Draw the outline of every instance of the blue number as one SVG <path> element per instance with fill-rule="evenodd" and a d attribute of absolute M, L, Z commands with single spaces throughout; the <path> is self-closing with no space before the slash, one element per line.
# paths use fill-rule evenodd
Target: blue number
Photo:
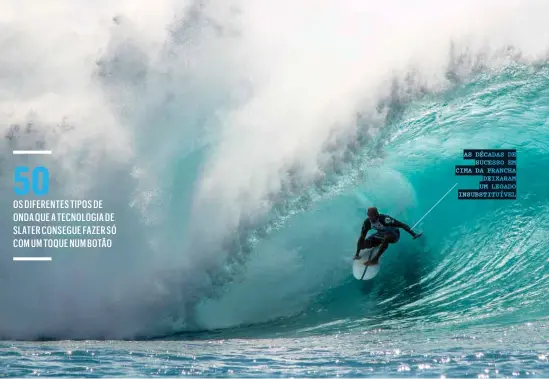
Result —
<path fill-rule="evenodd" d="M 49 172 L 45 167 L 39 166 L 33 170 L 32 177 L 33 192 L 37 195 L 44 195 L 48 193 L 49 187 Z M 42 182 L 40 180 L 42 176 Z"/>
<path fill-rule="evenodd" d="M 15 190 L 16 194 L 21 195 L 25 195 L 29 192 L 30 184 L 29 180 L 26 176 L 22 176 L 22 174 L 28 172 L 28 167 L 24 166 L 18 166 L 15 170 L 15 184 L 20 183 L 23 185 L 20 187 L 15 186 Z"/>
<path fill-rule="evenodd" d="M 32 190 L 34 194 L 39 196 L 47 194 L 49 190 L 49 172 L 46 167 L 38 166 L 33 169 L 32 176 Z M 31 186 L 31 183 L 25 174 L 30 170 L 27 166 L 18 166 L 15 170 L 15 184 L 16 182 L 15 190 L 16 194 L 20 195 L 24 195 L 28 194 Z M 21 186 L 17 186 L 17 184 L 21 184 Z"/>

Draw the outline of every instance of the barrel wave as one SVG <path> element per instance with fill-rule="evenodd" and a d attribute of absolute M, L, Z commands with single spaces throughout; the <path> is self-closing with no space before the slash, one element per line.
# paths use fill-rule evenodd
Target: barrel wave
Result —
<path fill-rule="evenodd" d="M 544 4 L 514 2 L 445 4 L 426 1 L 395 14 L 393 6 L 326 1 L 314 7 L 285 0 L 272 5 L 241 1 L 224 6 L 206 2 L 165 1 L 147 9 L 103 4 L 88 10 L 86 21 L 67 18 L 59 9 L 71 11 L 84 5 L 59 3 L 47 23 L 37 22 L 33 13 L 13 18 L 2 38 L 0 119 L 5 136 L 2 143 L 2 240 L 11 241 L 13 201 L 11 169 L 20 163 L 10 150 L 40 147 L 52 149 L 52 157 L 28 157 L 28 164 L 45 164 L 54 175 L 49 199 L 103 199 L 105 212 L 115 213 L 117 230 L 111 249 L 41 250 L 54 258 L 50 265 L 13 265 L 14 247 L 5 244 L 1 250 L 0 337 L 12 339 L 179 338 L 222 336 L 298 336 L 378 329 L 428 328 L 442 332 L 486 325 L 506 325 L 547 320 L 549 312 L 549 178 L 549 49 Z M 454 165 L 464 164 L 463 149 L 499 149 L 517 150 L 517 200 L 458 201 L 456 188 L 415 227 L 424 237 L 414 241 L 406 234 L 383 255 L 381 272 L 370 282 L 355 281 L 349 272 L 366 207 L 373 206 L 412 227 L 455 184 L 464 189 L 478 187 L 478 179 L 455 176 Z"/>
<path fill-rule="evenodd" d="M 314 202 L 290 217 L 267 237 L 257 242 L 243 282 L 232 285 L 221 301 L 207 301 L 200 309 L 200 319 L 209 321 L 209 326 L 234 326 L 245 320 L 251 323 L 269 319 L 270 315 L 287 316 L 293 310 L 298 317 L 277 323 L 278 328 L 288 327 L 325 332 L 351 328 L 402 327 L 462 327 L 487 323 L 521 323 L 545 318 L 548 311 L 547 233 L 549 229 L 547 181 L 542 173 L 549 163 L 547 152 L 549 105 L 547 101 L 549 71 L 546 65 L 535 68 L 519 65 L 488 75 L 484 74 L 443 94 L 431 95 L 407 105 L 388 126 L 389 131 L 383 137 L 382 159 L 377 140 L 364 147 L 364 157 L 352 180 L 345 174 Z M 455 184 L 460 188 L 475 188 L 479 179 L 469 180 L 454 175 L 454 166 L 465 162 L 461 157 L 464 148 L 517 148 L 517 201 L 459 201 L 455 189 L 415 228 L 424 234 L 423 241 L 414 241 L 406 235 L 384 255 L 381 273 L 371 283 L 358 283 L 349 276 L 350 263 L 366 208 L 373 205 L 412 226 Z M 228 312 L 229 304 L 240 304 Z"/>

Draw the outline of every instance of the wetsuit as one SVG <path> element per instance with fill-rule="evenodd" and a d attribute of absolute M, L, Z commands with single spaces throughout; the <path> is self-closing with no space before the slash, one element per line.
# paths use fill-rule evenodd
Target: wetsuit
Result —
<path fill-rule="evenodd" d="M 395 238 L 395 242 L 399 241 L 400 235 L 399 228 L 402 228 L 413 236 L 417 235 L 405 224 L 387 215 L 380 214 L 375 222 L 371 222 L 369 218 L 366 219 L 363 224 L 361 234 L 358 242 L 357 251 L 378 246 L 382 243 L 387 234 L 392 234 Z M 367 232 L 372 229 L 377 231 L 366 239 Z"/>

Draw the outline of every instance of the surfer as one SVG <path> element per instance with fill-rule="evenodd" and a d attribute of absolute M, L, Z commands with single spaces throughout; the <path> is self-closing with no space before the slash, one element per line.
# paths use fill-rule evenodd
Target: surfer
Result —
<path fill-rule="evenodd" d="M 400 235 L 399 227 L 410 233 L 415 240 L 423 234 L 418 234 L 413 231 L 405 224 L 387 215 L 379 214 L 379 213 L 376 207 L 369 207 L 367 213 L 368 218 L 364 221 L 359 239 L 357 245 L 357 250 L 354 259 L 359 259 L 359 254 L 361 250 L 380 246 L 375 257 L 370 260 L 365 262 L 364 265 L 377 265 L 379 259 L 389 245 L 398 242 Z M 377 232 L 366 238 L 367 232 L 373 228 Z"/>

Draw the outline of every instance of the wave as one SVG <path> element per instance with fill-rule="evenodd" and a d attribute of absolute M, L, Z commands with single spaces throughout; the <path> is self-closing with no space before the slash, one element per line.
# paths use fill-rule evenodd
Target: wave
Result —
<path fill-rule="evenodd" d="M 83 2 L 48 8 L 50 18 L 37 20 L 38 7 L 23 14 L 15 12 L 20 1 L 1 6 L 9 21 L 4 27 L 0 104 L 4 129 L 2 210 L 11 213 L 11 170 L 18 162 L 9 150 L 45 146 L 55 151 L 46 163 L 55 177 L 51 198 L 104 198 L 105 207 L 116 213 L 118 232 L 112 250 L 49 251 L 55 262 L 48 266 L 12 265 L 13 248 L 2 248 L 0 336 L 7 338 L 132 338 L 290 320 L 305 331 L 316 325 L 388 325 L 395 322 L 456 323 L 491 317 L 534 317 L 545 314 L 547 279 L 542 252 L 547 250 L 547 190 L 538 173 L 547 163 L 547 66 L 547 29 L 541 4 L 509 2 L 445 5 L 430 1 L 412 6 L 375 4 L 323 2 L 312 9 L 307 4 L 239 2 L 221 6 L 212 3 L 164 1 L 151 11 L 122 4 L 119 9 L 99 3 L 83 12 Z M 461 202 L 448 198 L 420 225 L 426 236 L 420 244 L 404 239 L 384 255 L 384 268 L 374 282 L 363 287 L 349 280 L 349 262 L 365 207 L 372 204 L 406 222 L 417 220 L 455 181 L 452 168 L 463 148 L 490 148 L 515 146 L 519 154 L 519 200 L 512 202 Z M 2 218 L 0 230 L 11 231 L 10 219 Z M 68 13 L 87 15 L 82 19 L 66 17 Z M 1 232 L 4 242 L 13 238 L 8 232 Z"/>
<path fill-rule="evenodd" d="M 216 326 L 234 326 L 245 320 L 251 323 L 295 311 L 296 317 L 293 321 L 305 329 L 314 324 L 327 323 L 323 331 L 362 326 L 367 328 L 406 325 L 467 325 L 478 322 L 520 322 L 546 316 L 548 279 L 546 264 L 549 194 L 545 181 L 538 176 L 549 161 L 547 153 L 549 105 L 546 101 L 548 66 L 535 68 L 514 66 L 492 75 L 480 75 L 477 79 L 441 95 L 430 95 L 411 104 L 391 126 L 385 141 L 383 161 L 373 165 L 371 160 L 365 160 L 361 179 L 340 192 L 327 196 L 299 215 L 295 215 L 256 247 L 244 282 L 233 285 L 223 299 L 202 304 L 200 319 Z M 457 181 L 465 189 L 474 182 L 455 177 L 453 167 L 462 163 L 461 154 L 465 148 L 516 148 L 518 153 L 518 199 L 514 201 L 459 201 L 455 190 L 418 226 L 425 235 L 420 243 L 405 237 L 384 255 L 382 272 L 373 282 L 362 285 L 349 278 L 350 261 L 366 207 L 375 204 L 382 210 L 412 225 Z M 343 324 L 331 325 L 335 320 L 345 320 Z"/>

